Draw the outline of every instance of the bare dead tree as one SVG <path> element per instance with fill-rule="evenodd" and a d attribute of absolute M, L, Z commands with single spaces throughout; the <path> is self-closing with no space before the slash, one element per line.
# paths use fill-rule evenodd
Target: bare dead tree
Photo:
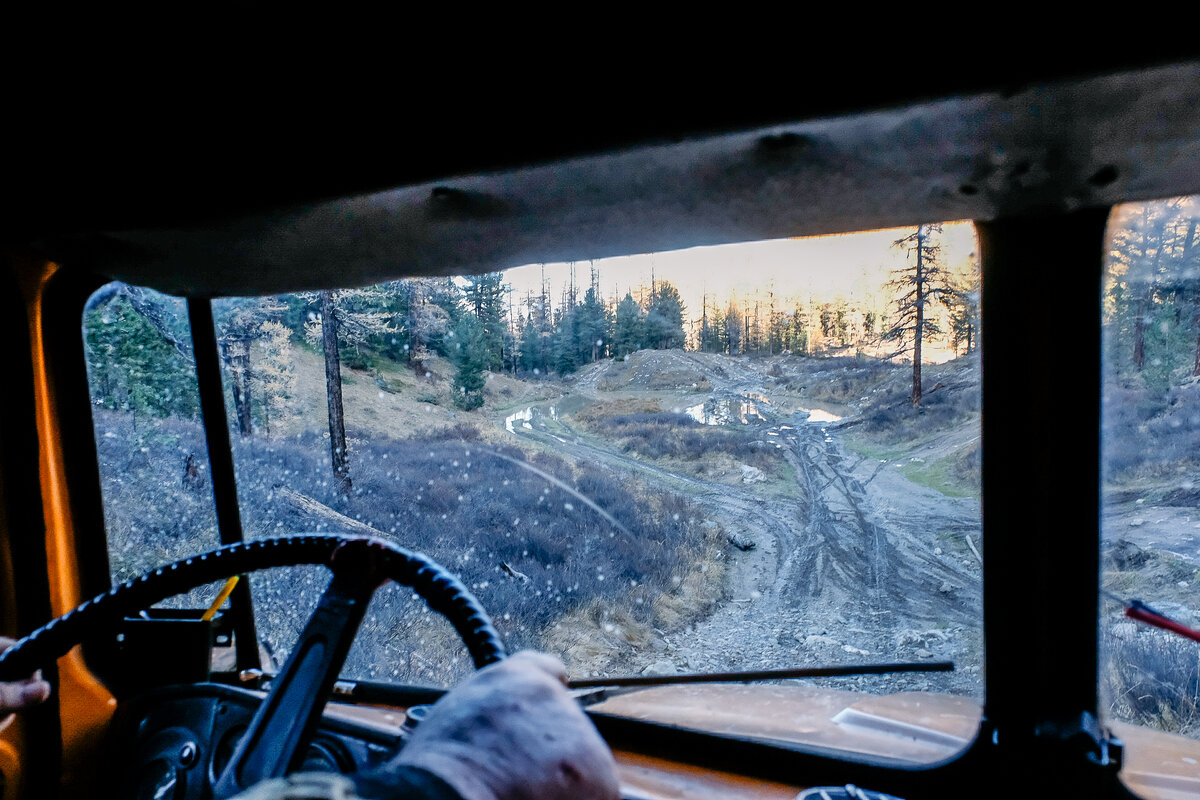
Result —
<path fill-rule="evenodd" d="M 948 306 L 955 293 L 940 262 L 940 247 L 933 238 L 943 230 L 940 224 L 920 225 L 916 231 L 896 241 L 893 246 L 909 251 L 909 264 L 893 273 L 893 280 L 887 285 L 897 292 L 895 309 L 890 327 L 882 336 L 883 340 L 898 342 L 900 346 L 895 355 L 912 352 L 913 371 L 912 406 L 919 406 L 922 398 L 921 376 L 922 346 L 925 339 L 941 334 L 941 330 L 936 320 L 928 311 L 927 307 L 931 301 Z"/>

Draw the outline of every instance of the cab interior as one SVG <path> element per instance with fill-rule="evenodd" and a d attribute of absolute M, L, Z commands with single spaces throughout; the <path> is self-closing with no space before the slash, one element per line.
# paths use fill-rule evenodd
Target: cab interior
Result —
<path fill-rule="evenodd" d="M 1120 777 L 1122 744 L 1100 720 L 1098 687 L 1100 396 L 1101 344 L 1098 309 L 1107 221 L 1114 205 L 1200 193 L 1200 63 L 1187 54 L 1050 60 L 953 69 L 916 62 L 869 83 L 829 84 L 763 101 L 713 96 L 701 107 L 666 83 L 636 86 L 618 74 L 589 74 L 555 112 L 570 124 L 547 121 L 547 93 L 494 90 L 520 70 L 485 76 L 451 101 L 429 88 L 388 101 L 399 116 L 391 123 L 347 109 L 367 88 L 302 104 L 303 86 L 264 101 L 244 72 L 216 72 L 205 96 L 113 92 L 114 116 L 96 116 L 107 101 L 85 86 L 21 93 L 4 189 L 6 386 L 0 450 L 0 579 L 4 633 L 18 639 L 111 587 L 79 319 L 89 296 L 110 279 L 187 297 L 200 343 L 212 299 L 353 286 L 410 275 L 472 274 L 522 264 L 960 220 L 976 224 L 982 265 L 983 363 L 982 414 L 984 703 L 980 730 L 964 753 L 923 767 L 601 714 L 593 718 L 619 758 L 626 797 L 793 797 L 808 787 L 853 785 L 899 797 L 1139 797 Z M 256 687 L 203 684 L 142 704 L 135 690 L 174 677 L 164 660 L 75 647 L 56 662 L 39 665 L 54 687 L 50 701 L 5 723 L 0 749 L 4 797 L 104 797 L 122 776 L 128 718 L 162 718 L 253 713 Z M 379 687 L 327 710 L 321 729 L 355 743 L 358 764 L 378 758 L 401 738 L 387 713 L 434 699 Z M 1024 405 L 1061 386 L 1073 386 L 1074 412 L 1031 427 Z M 1075 359 L 1051 359 L 1028 320 L 1050 317 L 1072 338 Z M 237 514 L 237 488 L 213 458 L 218 513 Z M 210 373 L 205 418 L 224 413 L 219 377 Z M 1193 784 L 1183 780 L 1157 796 L 1188 796 Z M 206 782 L 187 797 L 210 797 Z"/>

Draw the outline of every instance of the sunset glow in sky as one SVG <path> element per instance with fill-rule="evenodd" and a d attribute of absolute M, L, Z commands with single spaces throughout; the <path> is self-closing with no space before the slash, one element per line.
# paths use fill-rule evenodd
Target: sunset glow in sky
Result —
<path fill-rule="evenodd" d="M 649 283 L 652 271 L 656 280 L 668 280 L 680 290 L 689 318 L 699 317 L 703 293 L 722 303 L 735 291 L 741 297 L 762 295 L 773 282 L 775 295 L 785 304 L 789 298 L 831 299 L 838 297 L 885 306 L 891 301 L 886 286 L 890 272 L 903 266 L 907 254 L 892 244 L 912 232 L 913 227 L 829 236 L 775 240 L 695 248 L 668 252 L 575 262 L 575 280 L 580 298 L 589 285 L 591 265 L 598 267 L 603 298 L 610 300 Z M 974 227 L 968 222 L 945 223 L 940 239 L 943 267 L 958 272 L 973 263 L 977 247 Z M 535 264 L 507 270 L 504 280 L 514 288 L 514 301 L 519 302 L 529 292 L 538 295 L 543 266 Z M 570 264 L 544 264 L 545 276 L 551 283 L 551 301 L 556 307 L 570 279 Z"/>

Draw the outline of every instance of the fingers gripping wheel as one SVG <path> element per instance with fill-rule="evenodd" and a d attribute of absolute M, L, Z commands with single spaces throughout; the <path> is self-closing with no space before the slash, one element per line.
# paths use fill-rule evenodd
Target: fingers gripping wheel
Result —
<path fill-rule="evenodd" d="M 312 564 L 325 564 L 335 573 L 318 607 L 217 785 L 216 797 L 235 795 L 237 788 L 267 777 L 281 777 L 291 766 L 296 754 L 304 752 L 369 601 L 376 588 L 388 580 L 410 587 L 434 610 L 444 615 L 461 637 L 477 669 L 506 657 L 504 645 L 483 607 L 457 579 L 427 557 L 380 540 L 312 535 L 284 537 L 231 545 L 164 566 L 118 586 L 37 629 L 0 656 L 0 680 L 16 680 L 59 657 L 94 633 L 166 598 L 224 578 L 268 568 Z"/>

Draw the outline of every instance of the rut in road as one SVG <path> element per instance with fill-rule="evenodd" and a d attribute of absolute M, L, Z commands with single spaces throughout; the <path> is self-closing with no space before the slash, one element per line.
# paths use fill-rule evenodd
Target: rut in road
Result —
<path fill-rule="evenodd" d="M 905 520 L 891 516 L 883 522 L 866 485 L 852 474 L 835 440 L 819 424 L 797 423 L 785 438 L 785 456 L 795 469 L 800 491 L 808 499 L 806 519 L 795 562 L 797 589 L 793 601 L 843 606 L 854 615 L 869 614 L 879 628 L 914 627 L 973 621 L 972 605 L 939 590 L 944 586 L 967 587 L 976 582 L 967 570 L 933 552 L 935 539 L 929 534 L 934 514 L 923 520 Z M 955 519 L 953 526 L 970 525 L 970 520 Z M 944 529 L 946 520 L 940 520 L 937 527 Z"/>

